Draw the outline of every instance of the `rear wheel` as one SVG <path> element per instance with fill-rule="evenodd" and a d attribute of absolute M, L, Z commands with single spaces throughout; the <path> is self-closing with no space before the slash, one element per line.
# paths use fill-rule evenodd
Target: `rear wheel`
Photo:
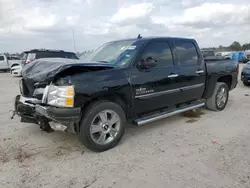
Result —
<path fill-rule="evenodd" d="M 215 111 L 222 111 L 226 106 L 228 101 L 229 95 L 229 89 L 227 85 L 227 84 L 221 82 L 217 82 L 212 96 L 208 99 L 207 99 L 206 103 L 206 107 L 210 110 Z"/>
<path fill-rule="evenodd" d="M 119 142 L 124 134 L 125 130 L 126 121 L 125 114 L 122 108 L 117 104 L 112 102 L 106 101 L 100 101 L 95 103 L 94 103 L 88 107 L 88 108 L 85 112 L 80 125 L 80 137 L 86 147 L 93 151 L 101 152 L 112 148 L 116 146 Z"/>

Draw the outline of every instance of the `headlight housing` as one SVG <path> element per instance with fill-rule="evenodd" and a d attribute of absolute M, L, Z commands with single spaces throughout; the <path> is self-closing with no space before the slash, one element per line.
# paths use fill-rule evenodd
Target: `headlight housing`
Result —
<path fill-rule="evenodd" d="M 74 88 L 71 84 L 71 86 L 57 86 L 52 84 L 46 87 L 44 92 L 42 102 L 48 104 L 52 106 L 61 107 L 73 107 L 74 105 L 74 99 L 75 93 Z"/>

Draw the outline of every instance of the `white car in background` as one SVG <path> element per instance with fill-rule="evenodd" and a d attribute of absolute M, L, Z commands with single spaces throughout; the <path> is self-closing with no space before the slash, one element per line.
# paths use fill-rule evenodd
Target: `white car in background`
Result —
<path fill-rule="evenodd" d="M 22 76 L 21 71 L 22 73 L 22 66 L 20 65 L 16 65 L 14 66 L 10 69 L 10 73 L 13 75 L 11 76 L 18 77 Z"/>

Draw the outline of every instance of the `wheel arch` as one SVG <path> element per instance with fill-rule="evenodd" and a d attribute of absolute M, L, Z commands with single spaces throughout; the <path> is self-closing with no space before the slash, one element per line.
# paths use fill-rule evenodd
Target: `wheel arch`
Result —
<path fill-rule="evenodd" d="M 233 76 L 231 75 L 224 75 L 218 76 L 215 74 L 211 75 L 208 79 L 207 83 L 207 87 L 205 91 L 204 98 L 206 99 L 210 98 L 213 94 L 213 92 L 217 83 L 219 82 L 223 82 L 223 83 L 227 84 L 227 85 L 230 91 L 231 89 L 233 80 Z"/>
<path fill-rule="evenodd" d="M 226 76 L 222 76 L 218 78 L 217 82 L 222 82 L 226 84 L 227 84 L 227 85 L 230 91 L 232 84 L 232 75 L 224 75 Z"/>
<path fill-rule="evenodd" d="M 85 109 L 89 107 L 89 105 L 95 102 L 100 101 L 106 101 L 113 102 L 117 104 L 122 107 L 123 111 L 127 114 L 128 110 L 128 108 L 125 101 L 126 101 L 125 99 L 118 95 L 113 93 L 114 94 L 107 94 L 100 96 L 91 98 L 91 99 L 86 102 L 82 107 L 83 113 Z"/>
<path fill-rule="evenodd" d="M 15 66 L 21 65 L 16 63 L 15 63 L 11 65 L 11 68 Z"/>
<path fill-rule="evenodd" d="M 83 117 L 87 109 L 94 103 L 100 101 L 106 101 L 115 103 L 119 105 L 123 110 L 125 114 L 127 120 L 131 118 L 132 117 L 132 113 L 130 112 L 128 104 L 124 98 L 117 94 L 113 93 L 107 93 L 101 96 L 94 97 L 90 99 L 86 102 L 84 104 L 81 108 L 82 110 L 81 117 Z M 77 133 L 78 132 L 80 127 L 80 122 L 76 128 Z"/>

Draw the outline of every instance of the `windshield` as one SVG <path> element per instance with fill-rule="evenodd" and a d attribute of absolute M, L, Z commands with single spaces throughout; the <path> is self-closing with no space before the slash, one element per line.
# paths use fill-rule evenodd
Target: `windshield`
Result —
<path fill-rule="evenodd" d="M 82 59 L 90 61 L 96 61 L 110 64 L 118 66 L 126 65 L 134 56 L 138 50 L 139 46 L 139 43 L 134 40 L 125 40 L 123 41 L 119 41 L 107 43 L 102 46 L 99 48 L 94 52 L 86 56 L 81 58 Z"/>

